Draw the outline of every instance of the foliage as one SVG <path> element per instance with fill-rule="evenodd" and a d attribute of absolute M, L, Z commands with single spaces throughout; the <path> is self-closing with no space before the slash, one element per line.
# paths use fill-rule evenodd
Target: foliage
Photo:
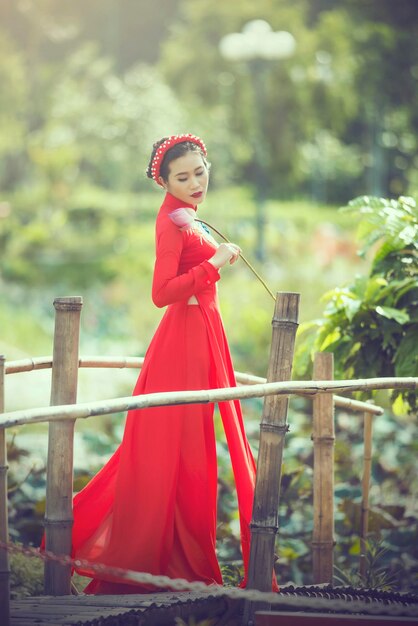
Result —
<path fill-rule="evenodd" d="M 0 140 L 0 176 L 7 178 L 6 165 L 3 161 L 3 157 L 9 153 L 13 154 L 16 148 L 24 139 L 26 125 L 23 120 L 26 112 L 27 84 L 23 58 L 11 39 L 4 33 L 0 32 L 0 80 L 3 87 L 0 93 L 0 127 L 1 131 Z"/>
<path fill-rule="evenodd" d="M 60 64 L 50 64 L 38 75 L 36 84 L 31 81 L 30 68 L 25 66 L 25 55 L 0 31 L 0 48 L 4 53 L 0 66 L 0 75 L 6 84 L 10 83 L 11 87 L 2 98 L 2 111 L 0 119 L 2 140 L 0 155 L 4 160 L 0 171 L 3 190 L 16 190 L 23 184 L 31 190 L 32 202 L 42 200 L 37 195 L 44 189 L 51 205 L 62 205 L 75 185 L 106 190 L 130 192 L 143 188 L 144 172 L 152 143 L 162 133 L 180 129 L 184 122 L 180 105 L 173 93 L 161 79 L 157 70 L 140 62 L 121 75 L 117 73 L 112 59 L 101 56 L 97 46 L 90 42 L 79 47 Z"/>
<path fill-rule="evenodd" d="M 351 201 L 345 211 L 359 221 L 358 236 L 363 245 L 360 254 L 372 253 L 369 275 L 357 275 L 350 285 L 333 289 L 324 296 L 326 306 L 323 318 L 307 324 L 301 330 L 311 334 L 314 350 L 334 352 L 336 378 L 397 377 L 418 376 L 418 354 L 416 348 L 418 340 L 418 212 L 414 199 L 401 197 L 397 200 L 368 197 L 362 197 Z M 411 410 L 417 410 L 417 399 L 415 393 L 405 391 L 393 394 L 394 398 L 400 396 L 407 401 Z"/>
<path fill-rule="evenodd" d="M 388 553 L 388 549 L 382 546 L 381 541 L 373 540 L 366 541 L 366 549 L 365 556 L 366 566 L 365 573 L 362 575 L 359 571 L 353 570 L 346 572 L 335 566 L 334 580 L 338 583 L 355 587 L 363 587 L 369 589 L 378 589 L 388 591 L 392 590 L 398 580 L 399 572 L 390 573 L 387 568 L 387 564 L 380 564 Z"/>
<path fill-rule="evenodd" d="M 11 598 L 16 599 L 27 597 L 44 595 L 44 563 L 40 558 L 32 557 L 17 552 L 9 555 L 10 573 L 10 590 Z M 78 592 L 82 592 L 91 579 L 75 573 L 72 578 L 72 583 Z M 22 546 L 18 542 L 14 542 L 17 547 Z"/>
<path fill-rule="evenodd" d="M 373 431 L 373 453 L 369 519 L 367 583 L 380 588 L 389 583 L 399 590 L 416 590 L 418 567 L 418 513 L 414 496 L 418 487 L 416 472 L 416 424 L 404 417 L 397 417 L 389 413 L 375 419 Z M 301 399 L 291 401 L 289 416 L 290 431 L 286 438 L 282 479 L 278 542 L 279 559 L 276 569 L 280 581 L 308 584 L 312 583 L 311 541 L 313 524 L 312 485 L 313 452 L 311 441 L 311 418 Z M 336 417 L 334 514 L 336 543 L 334 558 L 339 570 L 354 583 L 359 581 L 360 540 L 362 461 L 364 451 L 360 424 L 361 415 L 338 410 Z"/>
<path fill-rule="evenodd" d="M 86 3 L 82 0 L 76 0 L 64 5 L 57 5 L 55 0 L 28 0 L 23 3 L 5 2 L 0 3 L 0 23 L 5 24 L 22 49 L 27 50 L 30 61 L 39 65 L 65 59 L 69 52 L 86 41 L 96 41 L 104 55 L 115 57 L 118 68 L 124 71 L 136 63 L 138 59 L 151 63 L 157 61 L 159 50 L 158 43 L 166 36 L 171 21 L 177 10 L 177 0 L 154 0 L 152 4 L 145 2 L 138 3 L 127 0 L 110 1 L 104 8 L 102 0 L 90 0 Z"/>
<path fill-rule="evenodd" d="M 19 553 L 15 553 L 10 556 L 10 568 L 11 572 L 10 579 L 11 598 L 17 598 L 33 596 L 38 596 L 43 594 L 43 562 L 39 559 L 31 558 Z"/>
<path fill-rule="evenodd" d="M 64 284 L 73 286 L 76 278 L 80 286 L 108 280 L 114 275 L 118 254 L 130 247 L 129 234 L 132 222 L 139 224 L 146 214 L 153 214 L 156 202 L 142 192 L 150 187 L 144 173 L 151 145 L 158 134 L 178 129 L 183 125 L 180 104 L 152 67 L 138 64 L 122 75 L 116 75 L 112 60 L 102 57 L 94 44 L 85 44 L 59 64 L 52 64 L 37 74 L 36 85 L 31 79 L 31 67 L 25 64 L 25 55 L 0 31 L 0 77 L 3 83 L 12 87 L 1 93 L 0 134 L 0 183 L 2 190 L 0 201 L 0 247 L 2 251 L 1 275 L 4 280 L 27 285 L 51 285 L 58 275 Z"/>

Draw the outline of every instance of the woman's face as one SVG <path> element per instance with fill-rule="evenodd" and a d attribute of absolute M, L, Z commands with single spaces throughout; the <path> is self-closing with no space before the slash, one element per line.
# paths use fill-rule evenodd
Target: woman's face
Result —
<path fill-rule="evenodd" d="M 185 155 L 170 162 L 168 180 L 166 181 L 160 178 L 163 187 L 171 194 L 180 200 L 186 203 L 196 205 L 204 201 L 207 191 L 209 177 L 207 168 L 201 155 L 197 152 L 188 151 Z"/>

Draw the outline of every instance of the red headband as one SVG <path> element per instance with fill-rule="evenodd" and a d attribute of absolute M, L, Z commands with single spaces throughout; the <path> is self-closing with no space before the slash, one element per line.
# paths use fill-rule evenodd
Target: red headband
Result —
<path fill-rule="evenodd" d="M 207 154 L 206 146 L 202 140 L 198 137 L 189 133 L 190 134 L 173 135 L 166 139 L 158 148 L 151 164 L 151 173 L 154 180 L 160 185 L 162 184 L 159 181 L 161 164 L 167 151 L 175 145 L 184 142 L 192 142 L 200 147 L 205 155 Z"/>

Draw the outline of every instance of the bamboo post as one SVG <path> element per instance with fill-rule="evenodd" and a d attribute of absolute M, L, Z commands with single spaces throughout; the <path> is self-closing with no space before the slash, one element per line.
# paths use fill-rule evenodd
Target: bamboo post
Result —
<path fill-rule="evenodd" d="M 334 426 L 334 403 L 332 394 L 317 394 L 313 401 L 313 425 L 314 463 L 313 511 L 314 521 L 312 545 L 313 555 L 313 583 L 328 583 L 332 584 L 333 578 L 334 519 L 334 443 L 335 439 Z M 313 376 L 315 380 L 333 380 L 333 353 L 315 353 Z"/>
<path fill-rule="evenodd" d="M 7 462 L 6 429 L 0 427 L 0 541 L 8 543 L 8 511 L 7 478 L 8 467 Z M 7 550 L 0 549 L 0 623 L 9 626 L 10 622 L 10 570 L 9 559 Z M 5 405 L 4 398 L 5 358 L 0 354 L 0 413 L 3 413 Z"/>
<path fill-rule="evenodd" d="M 363 465 L 362 492 L 361 517 L 360 540 L 360 574 L 363 579 L 366 575 L 367 563 L 367 551 L 366 540 L 368 529 L 369 499 L 369 493 L 371 472 L 372 452 L 372 424 L 373 416 L 369 411 L 364 411 L 364 442 Z"/>
<path fill-rule="evenodd" d="M 272 587 L 275 539 L 278 528 L 278 512 L 280 497 L 281 470 L 285 436 L 287 425 L 288 396 L 265 396 L 262 416 L 255 491 L 251 527 L 251 542 L 248 575 L 248 588 L 270 591 Z M 278 293 L 272 323 L 272 338 L 267 378 L 268 382 L 290 380 L 291 376 L 295 338 L 298 323 L 299 293 Z M 244 623 L 248 623 L 259 604 L 246 602 L 244 616 Z"/>
<path fill-rule="evenodd" d="M 73 444 L 75 419 L 61 422 L 49 422 L 47 473 L 45 528 L 45 549 L 58 554 L 70 555 L 73 519 L 72 508 L 73 482 Z M 77 388 L 79 353 L 79 332 L 82 297 L 66 297 L 54 299 L 55 315 L 55 323 L 51 394 L 51 405 L 75 404 L 77 397 Z M 44 586 L 46 595 L 66 595 L 71 593 L 71 567 L 46 560 L 44 572 Z"/>

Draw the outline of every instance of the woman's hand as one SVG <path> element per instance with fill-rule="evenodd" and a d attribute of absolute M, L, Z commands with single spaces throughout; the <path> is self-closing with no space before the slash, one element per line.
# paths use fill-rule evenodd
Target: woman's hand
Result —
<path fill-rule="evenodd" d="M 241 250 L 236 244 L 230 243 L 221 243 L 217 249 L 216 253 L 208 260 L 214 267 L 218 269 L 222 268 L 228 261 L 231 265 L 236 262 L 240 254 Z"/>

